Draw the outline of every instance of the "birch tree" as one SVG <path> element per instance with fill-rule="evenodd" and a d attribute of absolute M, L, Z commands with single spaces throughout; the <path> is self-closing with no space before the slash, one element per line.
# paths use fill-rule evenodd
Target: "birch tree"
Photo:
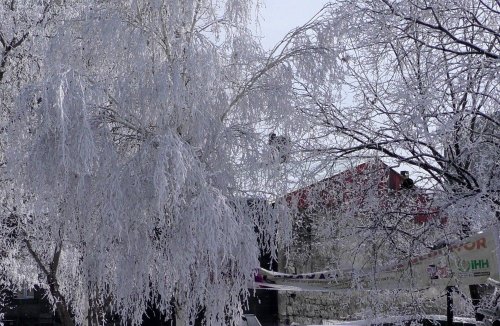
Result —
<path fill-rule="evenodd" d="M 202 310 L 207 325 L 237 324 L 241 306 L 258 265 L 259 241 L 266 247 L 275 238 L 278 215 L 272 210 L 261 208 L 265 216 L 249 209 L 245 197 L 256 194 L 256 184 L 266 184 L 267 180 L 241 179 L 240 168 L 262 169 L 262 151 L 267 145 L 256 126 L 260 123 L 269 126 L 283 113 L 291 78 L 277 67 L 274 71 L 248 29 L 256 6 L 250 1 L 151 1 L 120 2 L 100 1 L 35 2 L 42 7 L 8 7 L 10 2 L 2 2 L 1 16 L 10 18 L 2 21 L 2 107 L 8 109 L 5 115 L 2 224 L 0 229 L 1 259 L 8 279 L 15 286 L 38 286 L 45 289 L 63 325 L 104 323 L 108 316 L 117 316 L 122 324 L 140 324 L 147 306 L 152 305 L 168 317 L 174 310 L 181 323 L 191 323 Z M 25 30 L 16 15 L 24 16 L 27 26 Z M 45 15 L 52 13 L 50 24 L 43 24 Z M 18 71 L 23 71 L 26 78 L 20 79 Z M 32 61 L 37 69 L 29 69 Z"/>

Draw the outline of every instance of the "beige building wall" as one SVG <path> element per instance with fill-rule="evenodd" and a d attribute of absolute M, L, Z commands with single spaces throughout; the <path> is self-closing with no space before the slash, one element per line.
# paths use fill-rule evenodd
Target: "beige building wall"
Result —
<path fill-rule="evenodd" d="M 364 319 L 368 316 L 379 317 L 415 314 L 446 314 L 446 297 L 444 292 L 436 289 L 430 289 L 424 291 L 414 292 L 406 290 L 366 291 L 310 292 L 280 292 L 278 296 L 278 302 L 280 320 L 282 325 L 290 325 L 294 323 L 301 325 L 315 324 L 319 325 L 328 320 L 349 320 Z M 389 260 L 394 253 L 391 249 L 392 243 L 387 239 L 363 239 L 360 234 L 348 237 L 340 232 L 329 238 L 318 236 L 325 227 L 320 218 L 315 218 L 310 225 L 301 225 L 297 233 L 300 234 L 289 251 L 289 256 L 280 255 L 280 272 L 293 273 L 305 273 L 336 269 L 359 268 L 369 266 L 376 261 L 380 264 L 385 260 Z M 472 316 L 471 308 L 466 298 L 457 294 L 455 300 L 457 314 Z M 350 224 L 354 229 L 358 225 L 352 220 Z M 408 230 L 412 231 L 413 223 L 408 223 Z M 349 225 L 344 225 L 346 231 Z M 468 297 L 468 292 L 464 295 Z"/>

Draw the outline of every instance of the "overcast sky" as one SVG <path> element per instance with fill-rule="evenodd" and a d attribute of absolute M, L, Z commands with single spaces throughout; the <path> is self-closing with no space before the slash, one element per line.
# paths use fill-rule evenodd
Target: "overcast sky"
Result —
<path fill-rule="evenodd" d="M 305 23 L 315 14 L 329 1 L 325 0 L 262 0 L 263 5 L 260 22 L 263 39 L 262 41 L 265 48 L 269 49 L 292 29 Z"/>

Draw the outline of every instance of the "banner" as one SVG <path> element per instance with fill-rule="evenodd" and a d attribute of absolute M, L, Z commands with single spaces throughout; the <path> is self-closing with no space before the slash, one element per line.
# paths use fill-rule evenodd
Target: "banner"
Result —
<path fill-rule="evenodd" d="M 440 249 L 433 250 L 426 254 L 415 257 L 390 266 L 378 268 L 358 270 L 353 269 L 345 270 L 335 270 L 302 274 L 289 274 L 270 271 L 260 268 L 255 280 L 255 288 L 275 290 L 302 291 L 325 291 L 355 289 L 361 290 L 388 289 L 419 289 L 431 287 L 444 287 L 458 285 L 485 284 L 488 278 L 499 279 L 499 240 L 497 230 L 491 230 L 476 234 L 461 241 L 450 244 Z"/>

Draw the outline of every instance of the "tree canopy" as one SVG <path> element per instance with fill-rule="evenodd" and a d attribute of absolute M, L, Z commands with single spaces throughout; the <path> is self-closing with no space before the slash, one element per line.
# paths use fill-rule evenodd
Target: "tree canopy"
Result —
<path fill-rule="evenodd" d="M 235 322 L 258 263 L 259 242 L 267 246 L 276 233 L 275 214 L 269 210 L 265 220 L 250 211 L 246 198 L 255 195 L 250 179 L 242 189 L 237 171 L 243 162 L 261 162 L 263 143 L 254 127 L 256 123 L 274 119 L 275 111 L 266 109 L 272 101 L 279 101 L 287 80 L 274 76 L 281 82 L 267 90 L 254 90 L 268 84 L 263 53 L 247 28 L 255 7 L 251 1 L 82 1 L 2 2 L 0 33 L 3 49 L 0 75 L 4 116 L 3 208 L 0 240 L 4 272 L 14 287 L 38 285 L 45 289 L 61 320 L 66 324 L 100 323 L 106 315 L 118 315 L 122 323 L 140 324 L 149 303 L 167 316 L 174 311 L 184 321 L 194 320 L 201 310 L 209 325 Z"/>
<path fill-rule="evenodd" d="M 323 56 L 329 59 L 330 65 L 318 64 L 317 69 L 323 68 L 322 74 L 328 77 L 326 82 L 312 82 L 298 76 L 296 84 L 297 107 L 309 121 L 314 136 L 302 141 L 302 147 L 311 159 L 326 163 L 325 156 L 339 162 L 343 160 L 381 158 L 393 166 L 411 167 L 419 185 L 432 190 L 443 200 L 440 206 L 452 216 L 463 216 L 478 229 L 494 222 L 499 218 L 499 156 L 499 57 L 500 52 L 498 27 L 499 7 L 496 1 L 424 1 L 404 0 L 396 1 L 374 0 L 370 1 L 337 1 L 325 7 L 321 15 L 295 38 L 298 44 L 307 43 L 325 49 Z"/>

